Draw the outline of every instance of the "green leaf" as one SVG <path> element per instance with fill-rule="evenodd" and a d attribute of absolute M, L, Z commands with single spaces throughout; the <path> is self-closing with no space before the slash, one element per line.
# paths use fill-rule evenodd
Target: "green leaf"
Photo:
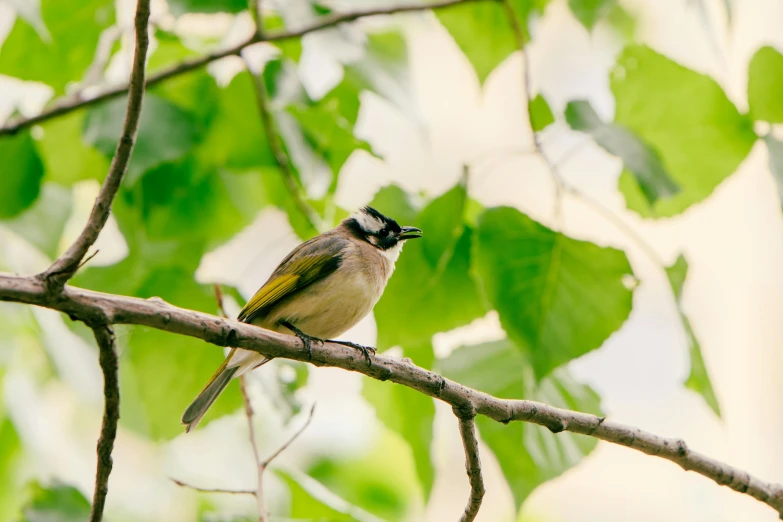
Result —
<path fill-rule="evenodd" d="M 169 0 L 168 3 L 171 13 L 178 17 L 186 13 L 217 13 L 221 12 L 234 13 L 240 12 L 248 8 L 248 2 L 245 0 Z"/>
<path fill-rule="evenodd" d="M 538 132 L 544 129 L 550 124 L 554 122 L 554 116 L 545 98 L 539 93 L 530 103 L 528 109 L 533 131 Z"/>
<path fill-rule="evenodd" d="M 460 183 L 431 202 L 411 221 L 402 221 L 397 216 L 410 216 L 412 212 L 406 195 L 399 189 L 387 188 L 380 192 L 378 199 L 371 204 L 383 213 L 397 219 L 401 225 L 416 226 L 423 230 L 424 239 L 408 241 L 396 265 L 396 270 L 374 311 L 378 327 L 378 346 L 383 349 L 398 345 L 402 346 L 407 356 L 411 357 L 418 365 L 429 368 L 432 364 L 431 339 L 434 334 L 464 325 L 486 313 L 475 281 L 470 272 L 471 247 L 474 231 L 465 223 L 466 189 L 464 183 Z"/>
<path fill-rule="evenodd" d="M 520 50 L 511 28 L 511 22 L 501 2 L 469 2 L 436 11 L 436 15 L 442 24 L 449 32 L 475 69 L 480 83 L 484 82 L 491 72 L 512 53 Z M 543 13 L 550 0 L 509 0 L 520 25 L 525 43 L 530 40 L 528 25 L 529 19 L 534 15 Z"/>
<path fill-rule="evenodd" d="M 771 135 L 767 135 L 764 139 L 768 149 L 769 163 L 770 169 L 774 177 L 781 206 L 783 209 L 783 142 L 776 139 Z"/>
<path fill-rule="evenodd" d="M 280 49 L 282 56 L 295 62 L 299 62 L 302 52 L 302 43 L 301 38 L 287 38 L 289 39 L 278 40 L 271 43 Z M 264 28 L 267 34 L 272 33 L 286 29 L 284 21 L 279 15 L 273 14 L 264 14 L 263 21 Z"/>
<path fill-rule="evenodd" d="M 131 185 L 147 170 L 168 161 L 175 160 L 184 156 L 201 140 L 205 131 L 195 116 L 171 102 L 153 94 L 148 94 L 144 100 L 139 130 L 136 143 L 124 182 Z M 113 157 L 121 133 L 126 111 L 127 101 L 122 98 L 107 102 L 89 110 L 86 116 L 84 126 L 84 141 L 102 152 L 109 158 Z"/>
<path fill-rule="evenodd" d="M 359 450 L 338 459 L 328 458 L 321 458 L 309 469 L 308 474 L 327 488 L 348 502 L 388 521 L 408 520 L 421 503 L 412 454 L 408 445 L 398 436 L 389 431 L 383 430 L 379 439 L 369 450 Z"/>
<path fill-rule="evenodd" d="M 783 122 L 783 95 L 783 54 L 769 46 L 763 46 L 755 53 L 749 64 L 748 77 L 748 100 L 751 117 L 756 120 L 762 120 L 774 123 Z"/>
<path fill-rule="evenodd" d="M 53 260 L 58 252 L 59 242 L 72 209 L 71 191 L 53 183 L 45 183 L 41 195 L 33 206 L 12 220 L 2 224 L 13 231 L 35 246 Z"/>
<path fill-rule="evenodd" d="M 571 12 L 588 31 L 592 31 L 598 21 L 607 16 L 615 5 L 617 0 L 569 0 L 568 2 Z"/>
<path fill-rule="evenodd" d="M 35 28 L 22 18 L 18 18 L 13 28 L 0 49 L 0 73 L 26 80 L 46 83 L 54 89 L 56 95 L 63 94 L 67 83 L 79 80 L 92 61 L 100 34 L 105 29 L 115 22 L 114 2 L 110 0 L 85 0 L 75 5 L 57 0 L 41 0 L 41 15 L 49 34 L 40 35 Z"/>
<path fill-rule="evenodd" d="M 84 125 L 85 111 L 77 111 L 51 119 L 42 124 L 43 135 L 37 142 L 37 147 L 44 165 L 44 179 L 68 186 L 76 182 L 89 179 L 102 180 L 107 174 L 109 167 L 109 162 L 103 154 L 83 141 L 82 136 L 82 130 Z M 115 138 L 115 143 L 119 137 L 119 133 Z"/>
<path fill-rule="evenodd" d="M 447 358 L 438 362 L 440 372 L 448 378 L 501 398 L 534 400 L 558 407 L 600 415 L 600 397 L 588 386 L 575 382 L 564 369 L 559 369 L 537 384 L 530 364 L 509 339 L 459 348 Z M 506 425 L 479 415 L 477 422 L 481 437 L 494 453 L 509 484 L 517 506 L 539 485 L 558 476 L 578 463 L 596 447 L 596 439 L 567 432 L 554 434 L 544 427 L 522 422 L 513 422 Z"/>
<path fill-rule="evenodd" d="M 531 363 L 537 379 L 541 379 L 557 367 L 597 348 L 614 332 L 620 328 L 630 313 L 633 293 L 624 285 L 623 278 L 633 272 L 623 251 L 573 239 L 547 228 L 511 207 L 488 209 L 479 219 L 476 249 L 476 266 L 486 296 L 499 315 L 502 327 Z"/>
<path fill-rule="evenodd" d="M 24 131 L 15 135 L 0 138 L 0 193 L 0 219 L 14 217 L 32 205 L 38 197 L 41 187 L 41 181 L 44 173 L 43 164 L 37 152 L 33 141 L 28 131 Z"/>
<path fill-rule="evenodd" d="M 592 136 L 598 144 L 608 152 L 622 159 L 627 169 L 632 172 L 640 189 L 649 203 L 654 204 L 660 198 L 669 198 L 680 192 L 680 188 L 672 179 L 662 163 L 658 154 L 641 140 L 632 132 L 620 125 L 604 123 L 596 113 L 588 101 L 570 101 L 566 108 L 565 115 L 569 124 L 573 129 L 585 132 Z"/>
<path fill-rule="evenodd" d="M 413 223 L 417 219 L 418 211 L 414 206 L 408 193 L 396 185 L 391 184 L 381 188 L 375 195 L 371 203 L 374 208 L 379 209 L 383 214 L 393 216 L 396 221 L 401 224 L 408 224 Z"/>
<path fill-rule="evenodd" d="M 471 2 L 464 4 L 436 11 L 435 14 L 454 39 L 475 70 L 480 83 L 484 82 L 492 71 L 511 54 L 518 49 L 510 28 L 510 23 L 503 7 L 499 2 Z"/>
<path fill-rule="evenodd" d="M 364 86 L 363 82 L 346 71 L 346 78 L 320 100 L 306 105 L 302 104 L 288 106 L 288 111 L 298 122 L 305 137 L 317 155 L 323 158 L 332 171 L 333 175 L 332 190 L 336 189 L 336 181 L 341 168 L 353 152 L 358 149 L 374 153 L 368 143 L 354 136 L 354 128 L 359 112 L 359 95 Z"/>
<path fill-rule="evenodd" d="M 281 478 L 288 488 L 290 496 L 290 507 L 289 517 L 298 520 L 348 521 L 358 520 L 349 514 L 349 506 L 341 499 L 332 497 L 327 500 L 327 495 L 320 489 L 321 485 L 309 477 L 297 477 L 289 473 L 276 468 L 275 474 Z"/>
<path fill-rule="evenodd" d="M 746 157 L 756 138 L 750 119 L 740 114 L 715 81 L 709 77 L 692 71 L 641 45 L 629 45 L 619 57 L 611 79 L 611 87 L 616 99 L 615 123 L 627 128 L 658 153 L 662 163 L 671 177 L 682 190 L 672 198 L 660 199 L 650 205 L 633 176 L 628 171 L 621 175 L 619 186 L 629 208 L 646 217 L 662 217 L 675 215 L 710 195 L 714 188 L 733 172 Z"/>
<path fill-rule="evenodd" d="M 684 256 L 680 255 L 672 266 L 666 268 L 667 277 L 675 297 L 676 303 L 683 327 L 687 337 L 691 366 L 691 371 L 685 383 L 686 387 L 702 396 L 711 409 L 720 417 L 720 407 L 709 377 L 703 358 L 700 346 L 689 320 L 682 307 L 682 288 L 687 277 L 688 263 Z"/>
<path fill-rule="evenodd" d="M 245 71 L 236 75 L 227 87 L 220 90 L 215 114 L 210 124 L 208 133 L 204 141 L 198 149 L 197 156 L 201 163 L 233 169 L 245 169 L 255 167 L 278 167 L 268 143 L 255 102 L 256 93 L 250 73 Z"/>
<path fill-rule="evenodd" d="M 418 478 L 423 490 L 425 499 L 429 497 L 434 481 L 434 467 L 431 454 L 435 408 L 434 402 L 430 397 L 404 386 L 387 383 L 365 378 L 364 382 L 363 395 L 375 408 L 376 414 L 386 427 L 400 435 L 409 445 L 412 451 Z"/>
<path fill-rule="evenodd" d="M 59 483 L 55 483 L 47 488 L 36 482 L 30 485 L 30 492 L 31 500 L 23 509 L 23 516 L 21 522 L 82 522 L 88 518 L 90 513 L 90 503 L 79 490 L 71 486 Z"/>

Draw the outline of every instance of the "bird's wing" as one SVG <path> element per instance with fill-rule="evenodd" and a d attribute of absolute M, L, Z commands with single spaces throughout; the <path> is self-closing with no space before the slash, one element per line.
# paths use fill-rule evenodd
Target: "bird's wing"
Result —
<path fill-rule="evenodd" d="M 342 261 L 342 251 L 346 244 L 345 240 L 318 236 L 296 248 L 281 263 L 266 282 L 247 303 L 238 316 L 238 320 L 249 323 L 265 314 L 275 305 L 296 292 L 326 277 L 335 271 L 340 265 Z"/>

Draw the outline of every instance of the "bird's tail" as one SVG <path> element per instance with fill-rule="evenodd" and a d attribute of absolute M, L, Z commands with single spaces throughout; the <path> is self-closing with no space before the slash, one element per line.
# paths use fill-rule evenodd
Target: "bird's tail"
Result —
<path fill-rule="evenodd" d="M 227 368 L 226 365 L 231 356 L 230 354 L 212 377 L 204 388 L 184 412 L 181 421 L 186 427 L 185 429 L 186 433 L 195 428 L 222 391 L 223 391 L 239 368 L 238 366 Z"/>

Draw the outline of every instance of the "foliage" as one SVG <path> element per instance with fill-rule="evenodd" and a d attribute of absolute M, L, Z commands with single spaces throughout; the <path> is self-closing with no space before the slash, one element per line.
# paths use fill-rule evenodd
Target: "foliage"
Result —
<path fill-rule="evenodd" d="M 630 45 L 621 53 L 611 77 L 611 86 L 616 102 L 615 122 L 628 129 L 656 151 L 672 179 L 681 189 L 677 194 L 650 204 L 632 175 L 625 171 L 620 179 L 620 189 L 624 195 L 629 208 L 646 217 L 664 217 L 676 215 L 710 195 L 717 185 L 734 172 L 748 153 L 756 138 L 750 118 L 741 114 L 727 97 L 716 81 L 707 76 L 688 69 L 642 45 Z"/>
<path fill-rule="evenodd" d="M 73 285 L 143 298 L 161 298 L 180 307 L 216 313 L 212 288 L 195 277 L 206 255 L 238 237 L 265 209 L 282 209 L 296 235 L 305 240 L 349 213 L 336 202 L 344 170 L 359 155 L 385 162 L 381 149 L 359 130 L 366 99 L 380 99 L 413 121 L 421 116 L 412 87 L 413 69 L 406 34 L 393 26 L 358 25 L 331 30 L 329 36 L 354 52 L 330 56 L 342 74 L 319 95 L 307 86 L 302 70 L 307 47 L 302 38 L 278 40 L 258 79 L 245 69 L 218 82 L 210 68 L 170 77 L 147 90 L 135 152 L 112 211 L 129 253 L 114 264 L 89 263 L 72 281 Z M 600 413 L 599 394 L 570 375 L 568 363 L 599 348 L 624 325 L 631 312 L 636 277 L 625 252 L 570 236 L 513 207 L 486 207 L 473 199 L 471 172 L 440 193 L 413 193 L 396 184 L 384 186 L 368 201 L 380 211 L 424 231 L 424 239 L 408 243 L 382 299 L 375 308 L 379 350 L 398 348 L 416 364 L 498 397 L 534 399 L 565 408 Z M 764 46 L 753 55 L 748 72 L 748 114 L 738 109 L 715 80 L 641 44 L 626 43 L 607 81 L 616 106 L 613 121 L 601 119 L 588 101 L 577 99 L 551 105 L 544 94 L 535 94 L 526 110 L 533 132 L 554 133 L 562 121 L 623 161 L 617 188 L 629 209 L 646 219 L 675 217 L 706 198 L 741 165 L 758 138 L 753 122 L 783 123 L 783 54 Z M 325 456 L 296 470 L 275 470 L 291 499 L 291 518 L 361 520 L 366 513 L 389 520 L 403 520 L 428 499 L 437 478 L 433 461 L 435 402 L 429 397 L 402 386 L 365 379 L 362 396 L 375 411 L 382 433 L 365 455 Z M 0 233 L 10 232 L 50 260 L 66 248 L 62 237 L 77 205 L 75 188 L 102 182 L 116 149 L 127 101 L 121 96 L 48 119 L 36 127 L 0 137 Z M 145 442 L 167 442 L 181 433 L 180 414 L 224 356 L 198 340 L 135 326 L 119 330 L 122 406 L 121 427 Z M 0 51 L 0 73 L 51 87 L 55 101 L 86 86 L 101 32 L 117 27 L 113 1 L 88 0 L 78 5 L 42 0 L 38 10 L 23 6 Z M 435 11 L 438 22 L 483 84 L 500 64 L 535 40 L 536 24 L 549 8 L 549 0 L 474 1 Z M 595 440 L 521 423 L 505 425 L 479 417 L 480 436 L 498 460 L 518 508 L 536 487 L 575 466 L 595 447 Z M 687 341 L 691 367 L 685 386 L 699 394 L 718 416 L 721 410 L 698 341 L 682 303 L 689 263 L 681 256 L 665 270 Z M 33 486 L 21 520 L 83 520 L 89 507 L 81 492 L 66 485 Z M 19 510 L 17 470 L 25 444 L 0 402 L 0 519 Z M 156 28 L 149 70 L 158 72 L 212 49 L 214 42 Z M 466 325 L 495 311 L 507 338 L 459 348 L 446 357 L 436 357 L 433 337 Z M 587 32 L 603 24 L 626 37 L 635 23 L 617 0 L 568 0 L 567 7 Z M 286 420 L 299 406 L 297 391 L 310 385 L 307 366 L 293 365 L 293 379 L 274 379 L 273 404 Z M 245 0 L 169 0 L 171 15 L 227 13 L 247 17 Z M 308 1 L 289 10 L 264 6 L 264 30 L 273 33 L 303 26 L 292 11 L 323 17 L 329 9 Z M 278 162 L 256 104 L 259 85 L 267 92 L 273 127 L 290 162 L 290 180 Z M 783 203 L 783 143 L 771 133 L 762 136 Z M 239 389 L 232 383 L 201 425 L 240 409 Z M 321 224 L 301 212 L 301 205 L 312 207 Z M 0 327 L 11 332 L 12 319 L 0 316 Z M 62 379 L 50 370 L 40 380 Z M 121 60 L 119 45 L 110 58 Z"/>
<path fill-rule="evenodd" d="M 630 313 L 632 292 L 625 286 L 623 278 L 633 273 L 624 252 L 571 238 L 546 228 L 513 208 L 488 209 L 479 219 L 476 249 L 477 271 L 481 278 L 486 297 L 499 314 L 502 326 L 529 361 L 538 380 L 559 366 L 600 346 L 609 335 L 620 327 Z"/>
<path fill-rule="evenodd" d="M 27 505 L 23 508 L 21 522 L 77 522 L 85 520 L 90 514 L 90 505 L 88 501 L 80 491 L 74 487 L 59 483 L 55 483 L 46 487 L 38 483 L 32 483 L 30 487 L 29 495 L 30 499 Z"/>
<path fill-rule="evenodd" d="M 599 396 L 590 387 L 575 382 L 565 369 L 559 369 L 541 381 L 536 380 L 531 364 L 510 341 L 504 340 L 459 348 L 438 364 L 443 375 L 456 381 L 496 396 L 507 398 L 537 400 L 551 405 L 600 415 Z M 576 464 L 594 449 L 597 440 L 569 433 L 555 435 L 543 427 L 524 423 L 512 423 L 505 425 L 480 416 L 477 421 L 483 439 L 499 459 L 500 466 L 510 486 L 517 505 L 521 505 L 525 499 L 538 485 L 559 475 Z"/>
<path fill-rule="evenodd" d="M 70 4 L 56 0 L 41 0 L 41 22 L 32 24 L 20 17 L 0 50 L 0 73 L 26 80 L 42 82 L 52 87 L 57 95 L 64 93 L 67 83 L 80 81 L 84 73 L 92 61 L 101 31 L 115 23 L 114 3 L 109 0 L 88 0 L 80 2 L 76 10 Z"/>

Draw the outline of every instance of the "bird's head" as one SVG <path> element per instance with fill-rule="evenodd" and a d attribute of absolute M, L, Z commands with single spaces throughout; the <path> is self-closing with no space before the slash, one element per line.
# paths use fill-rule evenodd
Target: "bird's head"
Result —
<path fill-rule="evenodd" d="M 365 206 L 342 222 L 357 235 L 382 251 L 386 251 L 400 247 L 406 240 L 421 237 L 423 232 L 415 227 L 401 226 L 393 219 L 385 216 L 372 207 Z"/>

